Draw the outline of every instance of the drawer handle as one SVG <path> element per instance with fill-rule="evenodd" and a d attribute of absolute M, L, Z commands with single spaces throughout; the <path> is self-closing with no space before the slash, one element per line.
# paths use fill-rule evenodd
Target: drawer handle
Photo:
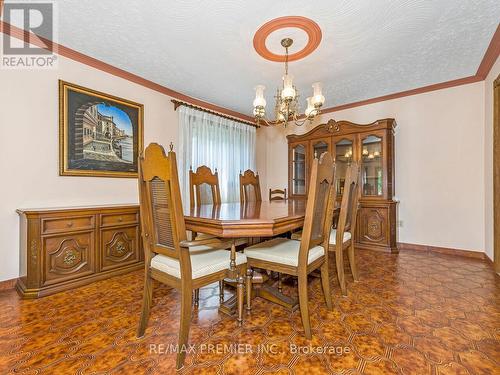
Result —
<path fill-rule="evenodd" d="M 119 217 L 118 220 L 119 222 L 123 222 L 123 218 L 121 217 Z"/>
<path fill-rule="evenodd" d="M 73 226 L 73 222 L 68 222 L 67 225 L 67 227 L 72 227 Z"/>

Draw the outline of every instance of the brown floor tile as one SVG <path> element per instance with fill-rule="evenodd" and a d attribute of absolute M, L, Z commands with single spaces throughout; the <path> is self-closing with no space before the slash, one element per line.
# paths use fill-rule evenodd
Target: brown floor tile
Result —
<path fill-rule="evenodd" d="M 396 365 L 390 360 L 383 359 L 372 362 L 366 363 L 363 370 L 363 374 L 372 375 L 393 375 L 399 374 Z"/>
<path fill-rule="evenodd" d="M 300 312 L 293 313 L 261 299 L 254 299 L 251 313 L 245 313 L 243 327 L 238 327 L 236 320 L 218 313 L 218 284 L 201 288 L 199 307 L 193 310 L 190 343 L 195 346 L 194 352 L 188 354 L 181 374 L 360 374 L 492 374 L 499 369 L 500 345 L 500 316 L 499 279 L 487 263 L 479 260 L 408 251 L 395 255 L 360 250 L 357 255 L 361 281 L 354 283 L 346 263 L 348 297 L 341 297 L 333 263 L 331 269 L 333 309 L 329 311 L 325 305 L 319 280 L 311 277 L 309 286 L 312 340 L 305 339 Z M 155 282 L 153 307 L 145 337 L 137 340 L 135 333 L 140 312 L 143 277 L 139 271 L 80 288 L 35 300 L 21 300 L 14 291 L 0 291 L 0 373 L 49 374 L 175 374 L 175 348 L 179 326 L 179 292 Z M 297 296 L 293 280 L 289 279 L 284 284 L 285 294 Z M 250 347 L 249 352 L 234 351 L 238 344 Z M 232 296 L 234 289 L 226 287 L 225 298 Z"/>
<path fill-rule="evenodd" d="M 491 360 L 484 354 L 480 352 L 475 350 L 471 350 L 471 351 L 460 353 L 459 356 L 460 359 L 466 368 L 471 372 L 477 374 L 494 374 L 499 372 L 500 368 L 496 363 Z"/>

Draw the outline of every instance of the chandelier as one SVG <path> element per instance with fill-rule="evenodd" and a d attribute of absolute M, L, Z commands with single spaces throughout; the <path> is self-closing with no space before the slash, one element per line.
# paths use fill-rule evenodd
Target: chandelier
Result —
<path fill-rule="evenodd" d="M 279 125 L 283 124 L 286 127 L 288 123 L 293 122 L 295 125 L 300 126 L 307 122 L 312 122 L 316 116 L 320 115 L 320 110 L 325 101 L 325 97 L 322 94 L 322 86 L 320 82 L 313 83 L 313 96 L 306 98 L 307 106 L 303 116 L 300 115 L 299 100 L 299 96 L 297 88 L 293 84 L 293 76 L 288 74 L 288 49 L 293 43 L 292 38 L 286 38 L 281 40 L 281 44 L 285 49 L 285 73 L 281 80 L 283 80 L 282 89 L 278 88 L 275 98 L 274 120 L 267 120 L 265 114 L 266 101 L 264 97 L 265 86 L 259 84 L 255 88 L 256 95 L 253 102 L 255 122 L 259 125 L 262 121 L 269 125 Z"/>

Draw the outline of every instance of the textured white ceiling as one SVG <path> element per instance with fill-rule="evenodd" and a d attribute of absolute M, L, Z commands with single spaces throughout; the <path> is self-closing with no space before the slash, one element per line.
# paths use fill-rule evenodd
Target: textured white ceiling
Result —
<path fill-rule="evenodd" d="M 265 22 L 281 16 L 298 15 L 310 18 L 320 25 L 324 37 L 317 50 L 304 59 L 290 63 L 290 72 L 294 75 L 303 99 L 311 94 L 310 82 L 323 81 L 327 107 L 334 106 L 468 76 L 475 74 L 500 19 L 500 2 L 496 0 L 325 0 L 317 1 L 209 0 L 158 1 L 148 0 L 66 0 L 57 2 L 59 11 L 59 43 L 183 93 L 243 113 L 250 114 L 254 94 L 253 87 L 260 83 L 266 85 L 268 103 L 273 105 L 272 95 L 282 76 L 283 64 L 265 60 L 256 53 L 252 44 L 255 31 Z M 273 52 L 278 51 L 283 31 L 270 36 L 267 46 Z M 292 31 L 299 40 L 290 53 L 297 51 L 307 41 L 301 31 Z"/>

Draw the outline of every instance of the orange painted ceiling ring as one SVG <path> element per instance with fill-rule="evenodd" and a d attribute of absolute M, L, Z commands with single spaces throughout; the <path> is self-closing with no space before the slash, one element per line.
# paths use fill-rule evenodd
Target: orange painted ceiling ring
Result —
<path fill-rule="evenodd" d="M 298 28 L 304 30 L 308 36 L 308 43 L 303 49 L 295 53 L 289 55 L 288 61 L 295 61 L 304 58 L 313 52 L 320 44 L 322 37 L 321 29 L 317 23 L 305 17 L 299 16 L 286 16 L 271 20 L 260 27 L 254 35 L 253 44 L 256 51 L 259 55 L 268 60 L 278 62 L 285 62 L 285 54 L 275 54 L 268 49 L 265 43 L 269 35 L 277 30 L 285 28 Z"/>

